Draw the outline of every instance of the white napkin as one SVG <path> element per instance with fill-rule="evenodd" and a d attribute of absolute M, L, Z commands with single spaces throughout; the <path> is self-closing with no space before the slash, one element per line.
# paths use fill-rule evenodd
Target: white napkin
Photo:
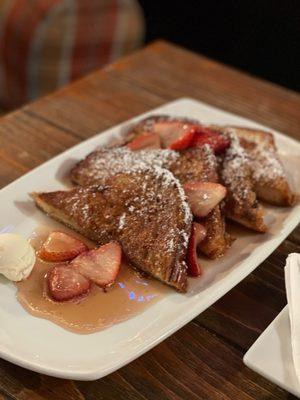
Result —
<path fill-rule="evenodd" d="M 296 373 L 297 377 L 300 383 L 300 254 L 295 253 L 291 253 L 287 258 L 286 262 L 285 271 L 285 280 L 287 297 L 289 313 L 291 329 L 291 339 L 293 360 Z"/>

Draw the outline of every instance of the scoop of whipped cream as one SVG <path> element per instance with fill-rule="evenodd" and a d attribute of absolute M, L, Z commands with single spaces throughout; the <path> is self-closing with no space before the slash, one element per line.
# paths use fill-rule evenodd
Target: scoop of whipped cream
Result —
<path fill-rule="evenodd" d="M 0 274 L 4 275 L 8 279 L 12 281 L 20 281 L 28 277 L 32 270 L 36 260 L 35 251 L 27 240 L 18 234 L 6 233 L 4 234 L 0 234 Z"/>

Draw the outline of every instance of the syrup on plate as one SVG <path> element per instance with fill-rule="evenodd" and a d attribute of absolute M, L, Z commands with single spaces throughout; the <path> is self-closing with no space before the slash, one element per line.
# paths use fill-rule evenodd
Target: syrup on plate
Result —
<path fill-rule="evenodd" d="M 100 288 L 94 285 L 87 296 L 77 301 L 59 302 L 52 301 L 47 294 L 47 286 L 45 276 L 50 268 L 55 264 L 44 262 L 37 257 L 37 261 L 29 278 L 16 284 L 17 288 L 17 297 L 22 306 L 31 314 L 38 317 L 47 319 L 73 332 L 84 334 L 92 333 L 98 331 L 125 320 L 139 313 L 164 296 L 169 289 L 160 283 L 153 280 L 144 278 L 139 276 L 126 264 L 122 263 L 120 272 L 114 285 L 105 292 Z M 32 234 L 30 241 L 34 248 L 38 251 L 42 243 L 52 229 L 48 227 L 46 228 L 40 228 Z M 69 232 L 75 237 L 83 238 L 64 228 L 64 231 Z"/>

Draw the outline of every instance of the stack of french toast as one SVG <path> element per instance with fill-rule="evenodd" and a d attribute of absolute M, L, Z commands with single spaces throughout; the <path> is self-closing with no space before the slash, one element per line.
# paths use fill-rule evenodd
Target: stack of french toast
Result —
<path fill-rule="evenodd" d="M 222 257 L 235 240 L 227 231 L 226 220 L 230 219 L 247 228 L 264 234 L 268 229 L 264 217 L 264 208 L 258 199 L 277 206 L 293 206 L 298 198 L 292 191 L 278 155 L 273 135 L 267 132 L 240 127 L 211 125 L 206 127 L 198 121 L 161 115 L 156 115 L 145 119 L 130 128 L 120 143 L 97 149 L 75 165 L 70 172 L 70 179 L 76 186 L 69 190 L 33 194 L 36 205 L 50 216 L 101 245 L 113 240 L 121 244 L 125 256 L 133 268 L 183 292 L 187 290 L 187 276 L 201 276 L 201 266 L 198 257 L 199 253 L 211 259 Z"/>

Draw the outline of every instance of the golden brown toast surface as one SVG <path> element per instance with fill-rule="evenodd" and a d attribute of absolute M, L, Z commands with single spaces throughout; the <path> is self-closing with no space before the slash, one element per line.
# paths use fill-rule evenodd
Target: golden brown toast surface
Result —
<path fill-rule="evenodd" d="M 33 196 L 38 206 L 52 217 L 74 229 L 86 237 L 100 244 L 113 240 L 117 240 L 121 243 L 124 253 L 134 267 L 156 278 L 180 291 L 186 291 L 187 277 L 185 259 L 191 228 L 191 214 L 182 189 L 178 182 L 169 171 L 157 168 L 127 173 L 119 173 L 106 179 L 103 185 L 80 187 L 67 191 L 34 194 Z"/>
<path fill-rule="evenodd" d="M 206 145 L 201 147 L 189 148 L 185 150 L 178 152 L 178 157 L 172 162 L 166 166 L 181 183 L 203 181 L 208 182 L 218 182 L 217 161 L 215 156 L 209 146 Z"/>

